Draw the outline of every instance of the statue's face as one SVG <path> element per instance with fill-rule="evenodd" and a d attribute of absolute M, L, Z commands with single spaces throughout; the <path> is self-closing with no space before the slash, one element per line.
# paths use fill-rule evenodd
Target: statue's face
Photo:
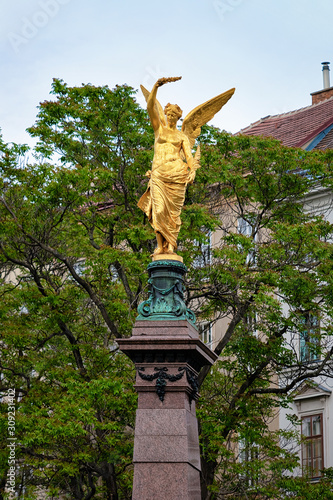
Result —
<path fill-rule="evenodd" d="M 178 116 L 177 112 L 170 107 L 167 111 L 166 114 L 167 120 L 169 125 L 171 125 L 176 124 L 178 120 Z"/>

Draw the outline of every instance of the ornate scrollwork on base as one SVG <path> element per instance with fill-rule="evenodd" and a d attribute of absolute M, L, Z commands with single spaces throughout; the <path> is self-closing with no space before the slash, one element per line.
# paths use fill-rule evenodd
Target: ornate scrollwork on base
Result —
<path fill-rule="evenodd" d="M 184 299 L 184 276 L 187 270 L 186 265 L 176 261 L 159 260 L 148 265 L 149 278 L 148 282 L 150 286 L 149 298 L 138 306 L 139 315 L 138 319 L 150 319 L 154 320 L 165 319 L 186 319 L 195 325 L 196 318 L 194 314 L 191 310 L 187 308 Z"/>

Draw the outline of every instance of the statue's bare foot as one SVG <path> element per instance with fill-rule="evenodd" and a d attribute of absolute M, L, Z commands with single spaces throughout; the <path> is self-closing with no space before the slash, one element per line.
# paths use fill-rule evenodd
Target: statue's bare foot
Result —
<path fill-rule="evenodd" d="M 164 249 L 160 247 L 158 247 L 154 250 L 153 254 L 150 255 L 150 257 L 153 257 L 157 255 L 165 253 Z"/>
<path fill-rule="evenodd" d="M 174 247 L 170 244 L 169 243 L 167 249 L 164 250 L 164 253 L 169 254 L 174 254 Z"/>

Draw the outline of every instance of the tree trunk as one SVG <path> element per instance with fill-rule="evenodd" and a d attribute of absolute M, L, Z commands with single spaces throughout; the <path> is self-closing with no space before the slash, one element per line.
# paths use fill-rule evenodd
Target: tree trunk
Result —
<path fill-rule="evenodd" d="M 104 482 L 106 486 L 107 494 L 106 500 L 119 500 L 118 495 L 117 484 L 115 470 L 114 465 L 105 462 L 102 467 L 102 477 Z"/>
<path fill-rule="evenodd" d="M 217 461 L 206 461 L 201 455 L 201 500 L 213 500 L 214 496 L 209 492 L 208 487 L 213 484 L 215 470 L 217 466 Z"/>

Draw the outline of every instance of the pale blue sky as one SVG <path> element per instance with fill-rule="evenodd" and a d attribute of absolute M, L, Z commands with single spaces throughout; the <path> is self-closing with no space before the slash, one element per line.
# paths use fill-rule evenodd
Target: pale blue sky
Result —
<path fill-rule="evenodd" d="M 232 87 L 236 87 L 235 95 L 211 123 L 233 133 L 262 117 L 292 110 L 311 104 L 310 92 L 322 89 L 321 61 L 333 61 L 333 2 L 329 0 L 139 0 L 2 0 L 0 24 L 0 46 L 2 66 L 0 85 L 0 126 L 6 141 L 27 142 L 26 128 L 34 123 L 38 103 L 48 98 L 53 77 L 61 78 L 72 86 L 87 83 L 113 86 L 124 83 L 139 89 L 140 82 L 150 88 L 159 76 L 183 76 L 182 81 L 160 88 L 159 98 L 162 104 L 171 101 L 179 104 L 186 114 L 195 106 Z M 142 97 L 138 94 L 139 103 L 144 104 Z"/>

